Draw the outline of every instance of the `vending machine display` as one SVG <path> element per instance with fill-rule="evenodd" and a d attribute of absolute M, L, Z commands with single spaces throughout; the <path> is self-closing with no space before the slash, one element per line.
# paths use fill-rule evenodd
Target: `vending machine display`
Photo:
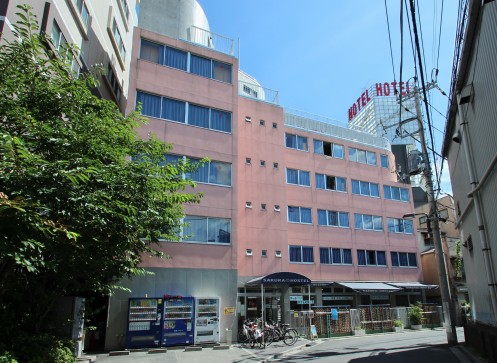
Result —
<path fill-rule="evenodd" d="M 162 346 L 184 345 L 193 344 L 194 334 L 193 320 L 194 318 L 194 301 L 193 297 L 183 297 L 177 296 L 173 297 L 169 296 L 165 296 L 163 306 L 163 319 L 162 342 Z"/>
<path fill-rule="evenodd" d="M 128 349 L 138 348 L 157 347 L 159 346 L 161 337 L 161 314 L 162 298 L 129 298 L 128 320 L 126 340 L 126 345 Z"/>
<path fill-rule="evenodd" d="M 220 327 L 219 315 L 220 302 L 219 298 L 196 298 L 195 315 L 195 343 L 212 342 L 219 342 L 220 338 L 219 331 L 220 333 L 219 325 Z"/>

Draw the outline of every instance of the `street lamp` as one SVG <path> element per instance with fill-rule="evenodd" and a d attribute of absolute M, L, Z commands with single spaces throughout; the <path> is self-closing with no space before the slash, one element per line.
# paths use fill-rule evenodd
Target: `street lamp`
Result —
<path fill-rule="evenodd" d="M 438 268 L 439 282 L 445 321 L 448 340 L 448 345 L 453 345 L 457 344 L 457 335 L 454 323 L 454 311 L 449 289 L 447 269 L 444 256 L 440 233 L 438 210 L 431 210 L 430 214 L 422 212 L 420 213 L 403 214 L 403 218 L 414 218 L 419 215 L 422 215 L 426 217 L 428 233 L 432 236 Z"/>

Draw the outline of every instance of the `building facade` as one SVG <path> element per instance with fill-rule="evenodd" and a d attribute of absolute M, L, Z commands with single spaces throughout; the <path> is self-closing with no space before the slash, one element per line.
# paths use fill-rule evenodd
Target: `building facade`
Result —
<path fill-rule="evenodd" d="M 155 274 L 122 282 L 131 292 L 118 292 L 111 297 L 105 349 L 123 348 L 127 325 L 128 301 L 130 297 L 160 297 L 166 295 L 215 297 L 220 299 L 220 341 L 226 341 L 226 332 L 236 332 L 238 319 L 264 317 L 288 321 L 293 312 L 308 310 L 312 305 L 357 306 L 363 304 L 387 304 L 404 306 L 425 298 L 419 251 L 412 220 L 403 219 L 403 215 L 414 212 L 412 193 L 390 170 L 395 161 L 388 140 L 284 109 L 278 103 L 278 93 L 259 84 L 256 79 L 240 70 L 235 41 L 210 31 L 206 16 L 196 1 L 165 1 L 145 0 L 140 3 L 139 23 L 133 35 L 127 112 L 132 112 L 139 103 L 150 122 L 136 131 L 146 139 L 151 133 L 174 146 L 166 161 L 171 162 L 184 157 L 193 160 L 209 157 L 209 161 L 197 172 L 187 176 L 195 180 L 204 196 L 200 204 L 185 206 L 185 223 L 181 243 L 164 241 L 158 247 L 172 259 L 145 259 L 142 265 Z M 283 284 L 280 273 L 295 274 L 306 281 L 301 284 Z"/>
<path fill-rule="evenodd" d="M 132 32 L 137 23 L 136 0 L 49 0 L 45 1 L 33 0 L 1 0 L 0 5 L 0 40 L 13 40 L 13 26 L 18 20 L 18 5 L 23 4 L 30 6 L 38 21 L 40 31 L 46 34 L 49 38 L 48 47 L 68 62 L 74 73 L 93 71 L 97 64 L 100 68 L 98 76 L 101 85 L 93 91 L 100 97 L 113 100 L 123 112 L 126 103 L 131 55 Z M 66 51 L 65 46 L 70 43 L 75 45 L 79 48 L 74 51 Z"/>
<path fill-rule="evenodd" d="M 465 326 L 466 342 L 478 350 L 491 361 L 497 360 L 495 348 L 497 341 L 497 277 L 496 273 L 497 249 L 497 226 L 494 221 L 497 214 L 497 203 L 495 191 L 497 186 L 497 179 L 493 171 L 496 163 L 497 146 L 495 142 L 497 131 L 495 120 L 497 116 L 497 86 L 494 81 L 497 76 L 495 61 L 497 57 L 497 46 L 494 40 L 497 27 L 497 3 L 493 1 L 460 1 L 462 23 L 458 30 L 451 93 L 451 100 L 442 152 L 443 156 L 447 158 L 458 219 L 456 225 L 461 234 L 462 248 L 471 309 L 471 322 Z"/>

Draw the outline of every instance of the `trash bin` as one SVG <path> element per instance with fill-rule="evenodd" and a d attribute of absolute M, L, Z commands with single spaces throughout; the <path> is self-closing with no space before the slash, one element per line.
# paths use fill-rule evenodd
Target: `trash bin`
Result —
<path fill-rule="evenodd" d="M 226 342 L 228 346 L 231 346 L 232 344 L 232 330 L 230 329 L 226 329 Z"/>

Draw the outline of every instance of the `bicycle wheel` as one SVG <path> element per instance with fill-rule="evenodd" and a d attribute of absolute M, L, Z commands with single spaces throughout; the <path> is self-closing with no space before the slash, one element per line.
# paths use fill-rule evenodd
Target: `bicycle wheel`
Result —
<path fill-rule="evenodd" d="M 298 338 L 298 334 L 297 330 L 293 329 L 289 329 L 285 331 L 283 338 L 284 343 L 289 346 L 295 344 Z"/>
<path fill-rule="evenodd" d="M 264 337 L 266 345 L 268 346 L 273 342 L 274 338 L 274 333 L 273 329 L 265 329 L 264 332 Z"/>

